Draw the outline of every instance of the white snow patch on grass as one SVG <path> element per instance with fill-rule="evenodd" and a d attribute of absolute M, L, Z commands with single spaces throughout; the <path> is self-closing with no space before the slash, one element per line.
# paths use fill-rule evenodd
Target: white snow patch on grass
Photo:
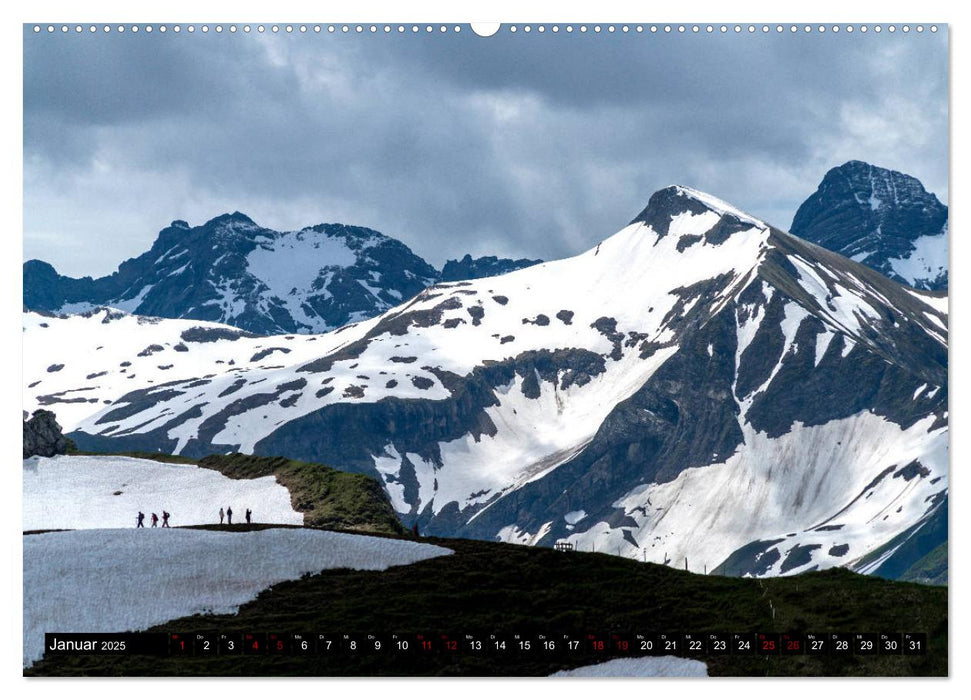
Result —
<path fill-rule="evenodd" d="M 247 507 L 253 510 L 254 522 L 301 525 L 304 516 L 292 508 L 289 491 L 271 476 L 254 479 L 231 479 L 217 471 L 186 464 L 174 464 L 116 456 L 58 456 L 52 458 L 34 457 L 23 460 L 23 530 L 117 528 L 134 527 L 138 511 L 146 513 L 145 526 L 150 528 L 150 515 L 154 512 L 161 518 L 163 509 L 171 514 L 170 525 L 189 525 L 218 523 L 218 509 L 231 506 L 240 522 Z"/>
<path fill-rule="evenodd" d="M 238 533 L 185 530 L 91 530 L 23 536 L 24 591 L 23 662 L 25 668 L 42 657 L 45 632 L 119 632 L 143 630 L 167 621 L 195 614 L 232 614 L 263 590 L 278 583 L 327 569 L 381 570 L 453 553 L 446 548 L 415 542 L 331 532 L 287 528 Z"/>
<path fill-rule="evenodd" d="M 600 663 L 557 672 L 550 677 L 708 677 L 708 667 L 703 661 L 672 656 L 658 657 L 620 658 Z"/>

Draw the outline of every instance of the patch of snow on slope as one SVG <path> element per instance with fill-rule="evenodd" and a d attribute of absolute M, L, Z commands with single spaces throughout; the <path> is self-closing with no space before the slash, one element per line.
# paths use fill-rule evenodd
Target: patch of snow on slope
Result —
<path fill-rule="evenodd" d="M 121 528 L 134 527 L 137 511 L 146 513 L 145 525 L 149 528 L 151 512 L 161 516 L 163 509 L 172 515 L 170 523 L 175 526 L 218 523 L 218 510 L 231 505 L 240 518 L 247 508 L 252 509 L 255 522 L 301 525 L 304 516 L 292 508 L 289 491 L 271 476 L 254 479 L 231 479 L 217 471 L 188 464 L 177 464 L 115 456 L 57 456 L 52 458 L 34 457 L 23 460 L 23 530 L 60 529 Z"/>
<path fill-rule="evenodd" d="M 322 268 L 330 266 L 347 267 L 356 264 L 356 255 L 342 239 L 331 237 L 308 230 L 281 234 L 275 239 L 261 243 L 247 257 L 247 270 L 267 285 L 271 294 L 283 299 L 289 297 L 295 288 L 299 297 L 310 291 Z"/>
<path fill-rule="evenodd" d="M 818 366 L 825 353 L 836 334 L 831 332 L 825 331 L 823 333 L 817 334 L 815 340 L 816 344 L 815 348 L 814 367 Z"/>
<path fill-rule="evenodd" d="M 89 530 L 24 536 L 23 664 L 25 668 L 42 657 L 45 632 L 118 632 L 142 630 L 175 619 L 196 614 L 234 614 L 238 608 L 272 585 L 326 569 L 346 568 L 379 571 L 453 553 L 448 549 L 423 543 L 315 530 L 277 529 L 238 533 L 185 530 L 127 530 Z"/>
<path fill-rule="evenodd" d="M 656 657 L 620 658 L 599 663 L 553 673 L 550 677 L 597 677 L 602 678 L 625 677 L 708 677 L 708 667 L 703 661 L 672 656 Z"/>
<path fill-rule="evenodd" d="M 129 299 L 117 300 L 112 303 L 113 307 L 125 312 L 132 313 L 140 306 L 146 295 L 150 292 L 154 285 L 145 285 L 135 296 Z"/>
<path fill-rule="evenodd" d="M 946 316 L 949 312 L 949 299 L 947 295 L 940 296 L 914 289 L 905 288 L 906 291 L 924 303 Z M 940 320 L 932 319 L 939 324 Z"/>
<path fill-rule="evenodd" d="M 399 513 L 410 513 L 410 506 L 406 500 L 404 486 L 398 479 L 399 471 L 401 464 L 401 456 L 392 444 L 385 447 L 385 453 L 374 457 L 376 471 L 382 476 L 385 488 L 394 509 Z"/>
<path fill-rule="evenodd" d="M 917 280 L 935 280 L 939 276 L 948 271 L 948 242 L 947 227 L 939 234 L 922 236 L 912 242 L 914 250 L 904 257 L 889 259 L 888 261 L 894 273 L 911 283 Z"/>
<path fill-rule="evenodd" d="M 517 526 L 513 525 L 509 525 L 500 529 L 496 536 L 497 541 L 528 546 L 534 546 L 544 538 L 549 533 L 552 528 L 552 520 L 543 524 L 535 535 L 522 530 Z"/>
<path fill-rule="evenodd" d="M 570 525 L 575 525 L 582 520 L 587 517 L 587 513 L 582 509 L 580 510 L 572 511 L 565 514 L 564 517 L 565 522 Z"/>
<path fill-rule="evenodd" d="M 56 309 L 56 313 L 65 315 L 70 314 L 82 314 L 90 312 L 99 307 L 100 305 L 87 302 L 75 302 L 73 303 L 67 303 Z"/>

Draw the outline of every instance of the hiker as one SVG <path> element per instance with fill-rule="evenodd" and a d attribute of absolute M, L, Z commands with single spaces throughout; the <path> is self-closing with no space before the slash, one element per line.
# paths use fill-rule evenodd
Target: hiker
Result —
<path fill-rule="evenodd" d="M 151 516 L 151 527 L 155 529 L 158 525 L 158 521 L 159 519 L 157 515 L 153 512 Z"/>
<path fill-rule="evenodd" d="M 145 517 L 144 513 L 143 513 L 139 511 L 137 515 L 137 522 L 136 527 L 139 528 L 143 528 L 144 526 L 143 522 Z"/>
<path fill-rule="evenodd" d="M 220 523 L 222 526 L 224 519 L 225 515 L 224 510 L 221 506 L 219 510 L 219 515 Z"/>
<path fill-rule="evenodd" d="M 232 510 L 231 506 L 226 509 L 227 524 L 231 525 L 232 523 Z"/>
<path fill-rule="evenodd" d="M 412 532 L 413 536 L 418 537 L 419 533 L 418 524 L 416 520 L 413 524 L 412 528 Z"/>
<path fill-rule="evenodd" d="M 245 512 L 245 519 L 247 524 L 251 524 L 251 517 L 252 513 L 250 509 L 248 507 Z"/>
<path fill-rule="evenodd" d="M 166 511 L 163 510 L 163 514 L 162 525 L 163 528 L 168 528 L 170 527 L 169 522 L 170 514 Z"/>

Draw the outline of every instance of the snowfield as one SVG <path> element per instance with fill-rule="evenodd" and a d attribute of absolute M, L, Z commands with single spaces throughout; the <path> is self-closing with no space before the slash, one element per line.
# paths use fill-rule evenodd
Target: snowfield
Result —
<path fill-rule="evenodd" d="M 605 662 L 554 673 L 550 677 L 708 677 L 707 665 L 701 661 L 671 656 L 651 657 L 613 659 Z"/>
<path fill-rule="evenodd" d="M 23 337 L 24 409 L 31 412 L 39 408 L 52 409 L 65 432 L 76 429 L 83 420 L 107 407 L 129 392 L 191 379 L 196 388 L 210 383 L 198 377 L 224 375 L 228 378 L 221 392 L 240 376 L 258 373 L 263 382 L 276 384 L 279 377 L 292 379 L 292 373 L 279 370 L 283 357 L 290 363 L 304 363 L 335 350 L 346 340 L 339 334 L 301 336 L 249 337 L 234 327 L 208 322 L 129 315 L 113 309 L 100 308 L 89 313 L 59 317 L 32 312 L 23 313 Z M 202 397 L 204 391 L 193 392 L 193 398 Z M 239 397 L 234 395 L 226 403 Z"/>
<path fill-rule="evenodd" d="M 907 256 L 888 260 L 894 273 L 907 280 L 917 281 L 926 280 L 933 281 L 948 273 L 948 229 L 946 223 L 943 229 L 938 235 L 925 235 L 913 241 L 914 250 Z"/>
<path fill-rule="evenodd" d="M 603 520 L 567 538 L 580 551 L 600 551 L 656 563 L 666 563 L 698 573 L 710 572 L 739 547 L 755 541 L 778 541 L 782 557 L 797 548 L 811 548 L 804 564 L 787 565 L 784 558 L 766 567 L 764 575 L 792 575 L 820 568 L 854 565 L 868 553 L 920 521 L 935 498 L 945 493 L 948 470 L 947 429 L 928 430 L 932 419 L 925 419 L 906 430 L 866 411 L 851 418 L 811 427 L 797 424 L 792 431 L 774 441 L 744 425 L 745 444 L 725 462 L 686 470 L 670 483 L 639 485 L 614 505 L 624 510 L 624 527 L 614 527 Z M 901 467 L 918 458 L 929 473 L 923 478 L 907 478 Z"/>
<path fill-rule="evenodd" d="M 275 584 L 327 569 L 381 570 L 453 553 L 448 549 L 422 543 L 303 529 L 273 529 L 242 533 L 183 530 L 89 530 L 24 536 L 23 667 L 27 667 L 42 657 L 45 632 L 119 632 L 143 630 L 170 620 L 201 613 L 232 614 L 263 590 Z"/>
<path fill-rule="evenodd" d="M 292 508 L 289 491 L 271 476 L 254 479 L 231 479 L 217 471 L 186 464 L 174 464 L 116 456 L 58 456 L 53 458 L 32 457 L 23 461 L 23 530 L 115 528 L 134 527 L 138 511 L 145 513 L 145 527 L 150 527 L 151 514 L 156 512 L 161 520 L 163 509 L 171 514 L 170 524 L 174 526 L 218 523 L 218 509 L 232 506 L 237 522 L 242 522 L 246 508 L 252 509 L 254 522 L 303 525 L 303 515 Z"/>

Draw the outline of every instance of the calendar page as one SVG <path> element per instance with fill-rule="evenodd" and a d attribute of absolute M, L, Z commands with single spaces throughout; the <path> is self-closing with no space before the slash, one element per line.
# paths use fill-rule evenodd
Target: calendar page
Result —
<path fill-rule="evenodd" d="M 434 23 L 107 22 L 23 24 L 22 490 L 24 676 L 600 677 L 948 676 L 948 340 L 948 25 L 943 23 Z"/>

